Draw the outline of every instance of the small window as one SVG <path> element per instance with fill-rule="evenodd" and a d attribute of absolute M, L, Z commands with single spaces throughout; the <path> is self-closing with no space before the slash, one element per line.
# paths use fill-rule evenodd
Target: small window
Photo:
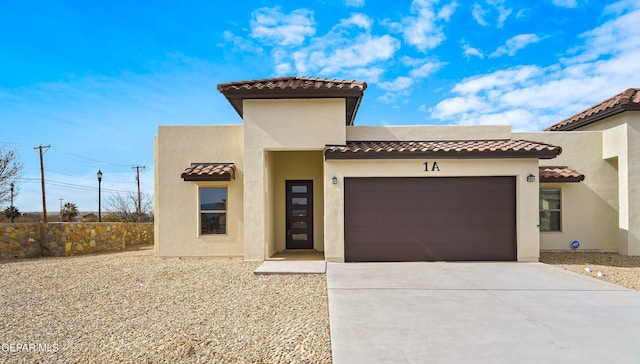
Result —
<path fill-rule="evenodd" d="M 540 231 L 561 231 L 561 194 L 559 188 L 544 188 L 540 190 L 540 204 L 539 208 L 540 212 Z"/>
<path fill-rule="evenodd" d="M 227 234 L 227 188 L 200 188 L 199 192 L 200 214 L 200 231 L 201 235 L 210 235 Z"/>

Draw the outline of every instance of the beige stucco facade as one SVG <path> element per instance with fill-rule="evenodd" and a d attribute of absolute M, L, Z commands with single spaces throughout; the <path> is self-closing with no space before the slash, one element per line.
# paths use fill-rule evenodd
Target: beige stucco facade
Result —
<path fill-rule="evenodd" d="M 155 248 L 158 256 L 167 257 L 192 256 L 244 256 L 244 202 L 243 125 L 220 125 L 215 127 L 207 126 L 160 126 L 156 140 L 155 182 L 156 186 L 155 202 L 156 240 Z M 226 187 L 228 191 L 227 234 L 221 235 L 200 235 L 199 222 L 198 192 L 200 187 Z M 237 163 L 236 179 L 229 182 L 185 182 L 180 176 L 180 172 L 191 163 L 206 160 L 221 160 Z"/>
<path fill-rule="evenodd" d="M 234 106 L 242 117 L 241 125 L 160 126 L 155 141 L 155 228 L 156 254 L 161 257 L 194 256 L 237 256 L 249 260 L 263 260 L 286 250 L 285 182 L 295 180 L 313 181 L 313 250 L 323 252 L 327 261 L 343 262 L 345 258 L 344 179 L 362 177 L 417 177 L 426 178 L 451 177 L 513 176 L 516 184 L 516 249 L 518 261 L 538 261 L 540 251 L 571 251 L 571 242 L 578 240 L 582 250 L 617 252 L 640 256 L 640 112 L 625 112 L 574 131 L 513 133 L 509 126 L 355 126 L 349 124 L 348 101 L 341 97 L 307 98 L 277 98 L 245 99 Z M 420 140 L 475 141 L 508 139 L 533 141 L 562 147 L 562 152 L 556 159 L 540 159 L 532 157 L 488 158 L 451 158 L 326 159 L 324 147 L 358 141 L 413 141 Z M 227 190 L 227 234 L 205 235 L 200 231 L 199 190 L 208 187 L 221 187 Z M 558 188 L 561 192 L 561 232 L 539 232 L 539 188 Z M 229 181 L 188 180 L 181 178 L 181 173 L 188 165 L 198 163 L 234 163 L 235 173 Z M 569 166 L 587 177 L 580 183 L 527 181 L 527 176 L 538 176 L 538 166 Z M 437 162 L 439 170 L 425 171 L 424 162 Z"/>
<path fill-rule="evenodd" d="M 546 186 L 561 188 L 563 207 L 563 228 L 561 232 L 542 232 L 540 245 L 542 250 L 567 250 L 573 240 L 578 240 L 583 250 L 619 252 L 626 255 L 640 255 L 640 186 L 640 130 L 640 111 L 629 111 L 612 116 L 574 131 L 555 132 L 513 133 L 520 138 L 534 138 L 538 140 L 562 146 L 564 152 L 553 161 L 553 165 L 567 165 L 577 169 L 587 177 L 580 184 L 542 184 Z"/>
<path fill-rule="evenodd" d="M 303 152 L 315 151 L 317 156 L 321 156 L 321 152 L 326 144 L 344 144 L 346 140 L 345 119 L 344 115 L 345 101 L 340 99 L 294 99 L 290 100 L 244 100 L 244 116 L 245 202 L 244 218 L 245 226 L 245 236 L 252 237 L 244 242 L 244 255 L 247 260 L 263 260 L 272 252 L 279 251 L 278 247 L 282 247 L 281 236 L 281 227 L 275 225 L 284 218 L 276 217 L 274 212 L 281 211 L 280 205 L 285 199 L 277 200 L 276 188 L 280 188 L 286 176 L 296 179 L 310 179 L 319 180 L 318 175 L 322 173 L 322 164 L 309 161 L 310 154 L 305 154 L 301 163 L 286 163 L 296 158 L 294 151 Z M 319 250 L 323 250 L 322 244 L 314 246 Z M 322 191 L 321 185 L 314 190 Z M 317 169 L 312 172 L 311 164 Z M 277 152 L 290 152 L 283 155 Z"/>
<path fill-rule="evenodd" d="M 538 164 L 538 159 L 498 160 L 466 160 L 444 159 L 435 160 L 439 166 L 439 171 L 424 172 L 423 159 L 399 160 L 330 161 L 325 164 L 325 227 L 325 235 L 326 239 L 325 250 L 326 261 L 344 262 L 344 200 L 343 181 L 345 177 L 394 177 L 399 176 L 428 178 L 447 177 L 506 176 L 516 176 L 516 213 L 517 257 L 518 261 L 537 261 L 539 257 L 539 231 L 537 226 L 538 216 L 538 184 L 526 182 L 526 176 L 537 172 Z M 335 186 L 330 182 L 333 176 L 338 177 L 338 182 Z"/>
<path fill-rule="evenodd" d="M 585 181 L 578 183 L 541 183 L 542 188 L 557 188 L 561 189 L 562 207 L 562 232 L 540 232 L 540 248 L 544 251 L 557 251 L 570 250 L 572 242 L 577 240 L 580 244 L 582 250 L 603 251 L 618 251 L 617 226 L 618 201 L 617 184 L 617 173 L 615 165 L 602 157 L 603 143 L 603 135 L 599 132 L 579 132 L 569 131 L 560 132 L 513 133 L 518 138 L 534 138 L 540 141 L 563 146 L 563 152 L 554 160 L 542 160 L 539 164 L 549 166 L 570 166 L 585 175 Z"/>

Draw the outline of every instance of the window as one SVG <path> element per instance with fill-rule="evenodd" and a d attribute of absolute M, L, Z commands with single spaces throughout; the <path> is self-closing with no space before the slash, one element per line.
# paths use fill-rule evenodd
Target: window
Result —
<path fill-rule="evenodd" d="M 542 188 L 540 191 L 540 231 L 561 231 L 561 196 L 559 188 Z"/>
<path fill-rule="evenodd" d="M 200 188 L 199 191 L 200 215 L 200 231 L 201 235 L 206 235 L 227 234 L 227 229 L 226 221 L 227 219 L 227 188 Z"/>

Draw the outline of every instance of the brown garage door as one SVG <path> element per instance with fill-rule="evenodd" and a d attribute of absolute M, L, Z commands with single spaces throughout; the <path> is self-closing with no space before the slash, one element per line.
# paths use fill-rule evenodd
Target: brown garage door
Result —
<path fill-rule="evenodd" d="M 345 178 L 345 261 L 511 261 L 516 259 L 515 198 L 515 177 L 447 177 L 443 178 Z"/>

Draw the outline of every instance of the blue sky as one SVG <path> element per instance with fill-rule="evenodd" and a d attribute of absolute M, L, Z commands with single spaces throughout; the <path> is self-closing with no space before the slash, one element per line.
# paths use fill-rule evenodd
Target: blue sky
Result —
<path fill-rule="evenodd" d="M 0 142 L 18 150 L 25 167 L 15 204 L 21 211 L 41 211 L 38 153 L 32 148 L 39 145 L 52 145 L 44 156 L 48 211 L 58 211 L 60 200 L 76 203 L 81 211 L 97 211 L 97 169 L 103 170 L 103 206 L 110 193 L 136 191 L 134 165 L 146 165 L 141 174 L 142 193 L 153 195 L 153 139 L 159 125 L 225 124 L 242 122 L 216 88 L 217 83 L 290 75 L 351 79 L 369 83 L 355 125 L 460 124 L 510 124 L 514 130 L 539 130 L 630 87 L 640 87 L 640 0 L 607 1 L 579 0 L 375 1 L 371 0 L 317 1 L 240 1 L 220 3 L 212 1 L 4 1 L 0 7 Z"/>

